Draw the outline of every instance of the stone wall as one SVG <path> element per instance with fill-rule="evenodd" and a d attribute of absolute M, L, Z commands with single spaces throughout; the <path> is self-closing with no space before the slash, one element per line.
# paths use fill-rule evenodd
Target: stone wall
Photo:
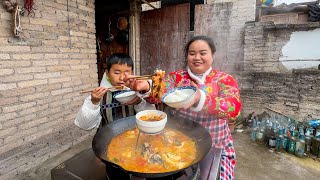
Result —
<path fill-rule="evenodd" d="M 285 24 L 275 25 L 272 23 L 253 23 L 246 23 L 245 31 L 244 46 L 244 71 L 241 76 L 240 84 L 243 103 L 243 115 L 253 112 L 260 112 L 266 110 L 266 107 L 277 111 L 285 115 L 301 121 L 307 114 L 311 114 L 315 118 L 320 116 L 319 112 L 320 106 L 320 70 L 316 69 L 298 69 L 290 71 L 285 68 L 279 60 L 282 55 L 282 49 L 290 39 L 293 32 L 299 31 L 303 31 L 307 32 L 320 27 L 320 23 L 309 23 L 296 25 L 292 24 Z"/>
<path fill-rule="evenodd" d="M 0 179 L 14 179 L 18 175 L 29 169 L 38 165 L 47 159 L 58 154 L 95 133 L 80 130 L 73 123 L 76 113 L 80 107 L 86 95 L 80 95 L 79 91 L 96 87 L 98 83 L 96 60 L 95 25 L 95 15 L 94 0 L 36 0 L 34 16 L 21 16 L 21 23 L 24 38 L 20 39 L 13 36 L 13 19 L 12 14 L 8 12 L 0 4 L 0 125 Z"/>

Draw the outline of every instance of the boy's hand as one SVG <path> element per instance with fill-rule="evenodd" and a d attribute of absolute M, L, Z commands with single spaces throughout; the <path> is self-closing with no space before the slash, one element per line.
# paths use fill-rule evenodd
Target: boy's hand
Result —
<path fill-rule="evenodd" d="M 92 93 L 91 94 L 91 102 L 96 105 L 100 102 L 101 99 L 104 95 L 108 89 L 104 87 L 99 87 L 95 89 L 94 89 Z"/>
<path fill-rule="evenodd" d="M 125 72 L 125 76 L 124 81 L 126 86 L 128 87 L 132 90 L 140 92 L 143 91 L 149 91 L 150 87 L 149 83 L 145 80 L 137 80 L 134 78 L 133 77 L 135 76 L 129 75 L 126 73 Z"/>

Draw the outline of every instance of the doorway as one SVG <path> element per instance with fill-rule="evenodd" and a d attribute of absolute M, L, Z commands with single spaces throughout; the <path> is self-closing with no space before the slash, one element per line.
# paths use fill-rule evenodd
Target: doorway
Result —
<path fill-rule="evenodd" d="M 106 0 L 96 0 L 96 34 L 97 56 L 97 60 L 98 78 L 100 82 L 105 71 L 106 67 L 106 60 L 111 54 L 116 53 L 129 53 L 129 29 L 130 5 L 128 0 L 119 0 L 115 1 L 111 0 L 112 1 Z"/>

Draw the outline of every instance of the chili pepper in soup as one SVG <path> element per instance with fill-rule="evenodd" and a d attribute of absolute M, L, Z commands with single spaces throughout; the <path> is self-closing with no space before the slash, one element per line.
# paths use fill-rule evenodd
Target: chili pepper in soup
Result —
<path fill-rule="evenodd" d="M 126 131 L 119 135 L 113 138 L 107 149 L 107 154 L 108 160 L 116 164 L 129 171 L 145 173 L 160 173 L 178 170 L 189 166 L 196 157 L 197 154 L 195 142 L 190 138 L 181 132 L 170 128 L 164 130 L 163 134 L 154 135 L 140 134 L 138 145 L 136 151 L 135 148 L 136 142 L 139 132 L 137 128 Z"/>

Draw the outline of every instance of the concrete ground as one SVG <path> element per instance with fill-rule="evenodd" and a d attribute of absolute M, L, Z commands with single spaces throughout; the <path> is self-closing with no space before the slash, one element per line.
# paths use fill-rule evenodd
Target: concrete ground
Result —
<path fill-rule="evenodd" d="M 248 133 L 243 132 L 241 133 L 237 132 L 233 135 L 237 158 L 235 177 L 236 180 L 277 180 L 313 180 L 320 179 L 320 163 L 319 159 L 305 158 L 299 158 L 287 153 L 283 153 L 275 152 L 262 145 L 250 141 Z M 71 157 L 75 154 L 91 147 L 91 139 L 88 139 L 59 155 L 48 160 L 40 166 L 30 170 L 21 176 L 21 179 L 50 180 L 50 170 Z"/>
<path fill-rule="evenodd" d="M 233 135 L 237 158 L 237 162 L 236 167 L 235 176 L 237 180 L 301 180 L 320 180 L 320 163 L 319 159 L 305 158 L 299 158 L 295 156 L 285 152 L 281 153 L 272 150 L 263 145 L 258 144 L 255 142 L 250 141 L 249 135 L 245 133 L 237 133 L 233 134 Z"/>

